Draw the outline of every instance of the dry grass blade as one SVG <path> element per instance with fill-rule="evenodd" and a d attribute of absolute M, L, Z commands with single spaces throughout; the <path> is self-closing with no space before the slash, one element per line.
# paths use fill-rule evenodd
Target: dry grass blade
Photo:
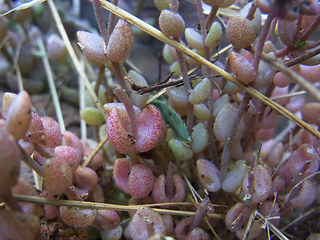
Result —
<path fill-rule="evenodd" d="M 137 210 L 143 206 L 153 207 L 153 210 L 161 214 L 169 214 L 181 216 L 193 216 L 197 213 L 190 211 L 185 211 L 166 209 L 155 208 L 156 206 L 175 205 L 185 205 L 182 203 L 171 203 L 155 204 L 133 205 L 123 205 L 111 204 L 91 202 L 79 201 L 70 200 L 50 199 L 40 197 L 20 195 L 14 195 L 14 197 L 17 201 L 34 203 L 39 204 L 45 204 L 57 206 L 64 206 L 84 208 L 91 209 L 105 209 L 119 211 L 126 211 Z M 220 214 L 208 214 L 208 217 L 213 218 L 220 219 L 224 219 L 224 215 Z"/>
<path fill-rule="evenodd" d="M 268 225 L 273 233 L 280 239 L 283 240 L 288 240 L 290 239 L 286 237 L 280 230 L 275 227 L 272 223 L 268 222 Z M 261 219 L 264 219 L 265 218 L 261 213 L 257 212 L 257 217 Z"/>
<path fill-rule="evenodd" d="M 169 38 L 157 29 L 146 23 L 140 19 L 134 16 L 120 8 L 104 0 L 100 0 L 102 7 L 137 27 L 154 37 L 161 41 L 170 45 L 175 48 L 179 51 L 198 61 L 198 62 L 215 71 L 219 74 L 224 78 L 232 82 L 242 89 L 248 92 L 252 96 L 258 99 L 275 110 L 289 119 L 295 122 L 300 127 L 304 128 L 317 137 L 320 138 L 320 133 L 305 122 L 300 119 L 280 105 L 268 98 L 252 87 L 248 87 L 240 83 L 235 77 L 230 74 L 209 61 L 208 61 L 202 57 L 185 46 L 170 38 Z"/>
<path fill-rule="evenodd" d="M 102 105 L 98 99 L 91 85 L 89 80 L 81 67 L 80 63 L 71 44 L 63 25 L 61 21 L 61 19 L 53 1 L 51 0 L 47 0 L 48 3 L 56 24 L 61 36 L 65 43 L 67 49 L 70 56 L 79 75 L 84 82 L 85 85 L 92 99 L 105 118 L 106 120 L 107 116 Z"/>
<path fill-rule="evenodd" d="M 40 37 L 37 39 L 37 43 L 42 56 L 42 59 L 46 74 L 48 81 L 49 86 L 56 114 L 60 128 L 61 132 L 65 131 L 65 126 L 62 112 L 60 104 L 58 95 L 55 84 L 53 73 L 51 69 L 51 68 L 48 57 L 46 53 L 44 44 L 41 38 Z"/>
<path fill-rule="evenodd" d="M 21 4 L 20 4 L 16 7 L 0 15 L 0 16 L 4 16 L 9 14 L 15 11 L 17 11 L 27 9 L 32 7 L 35 6 L 35 5 L 43 2 L 47 0 L 32 0 Z"/>
<path fill-rule="evenodd" d="M 108 136 L 107 134 L 104 138 L 104 139 L 101 140 L 97 146 L 89 155 L 85 161 L 82 165 L 82 166 L 86 167 L 88 166 L 90 162 L 102 147 L 107 141 L 108 140 Z"/>

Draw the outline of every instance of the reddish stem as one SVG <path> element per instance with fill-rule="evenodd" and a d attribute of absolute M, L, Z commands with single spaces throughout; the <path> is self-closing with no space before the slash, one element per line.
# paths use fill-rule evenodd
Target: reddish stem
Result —
<path fill-rule="evenodd" d="M 105 47 L 107 47 L 109 39 L 110 34 L 109 36 L 105 23 L 105 18 L 102 11 L 101 5 L 99 0 L 93 0 L 92 2 L 96 19 L 97 21 L 98 27 L 102 37 L 105 43 Z"/>
<path fill-rule="evenodd" d="M 266 39 L 269 32 L 270 27 L 273 19 L 274 19 L 275 13 L 273 10 L 268 16 L 267 20 L 266 20 L 259 37 L 255 47 L 255 51 L 253 61 L 253 67 L 255 72 L 257 73 L 258 71 L 258 69 L 264 44 Z"/>
<path fill-rule="evenodd" d="M 138 136 L 137 125 L 136 117 L 134 109 L 130 99 L 123 89 L 119 88 L 116 88 L 114 92 L 119 99 L 124 105 L 127 111 L 130 122 L 131 132 L 131 134 L 135 140 L 138 140 Z"/>
<path fill-rule="evenodd" d="M 310 35 L 314 32 L 319 25 L 320 23 L 320 16 L 317 17 L 317 18 L 310 26 L 303 34 L 301 38 L 302 41 L 306 41 Z"/>
<path fill-rule="evenodd" d="M 202 36 L 203 43 L 204 49 L 204 56 L 209 62 L 210 60 L 210 52 L 209 48 L 205 46 L 205 40 L 207 36 L 207 26 L 211 24 L 218 10 L 218 6 L 213 6 L 211 10 L 211 11 L 206 23 L 202 8 L 202 2 L 201 0 L 197 0 L 196 2 L 197 12 L 199 20 L 200 26 L 200 32 Z M 213 132 L 213 125 L 214 123 L 212 115 L 210 115 L 208 122 L 209 144 L 210 145 L 209 150 L 210 157 L 211 161 L 217 163 L 216 146 L 215 139 Z M 210 83 L 211 93 L 208 99 L 209 110 L 211 114 L 212 113 L 213 111 L 213 103 L 212 94 L 214 87 L 212 82 L 213 78 L 209 76 L 213 76 L 211 69 L 210 69 L 206 67 L 202 67 L 203 75 L 208 76 L 210 80 Z"/>
<path fill-rule="evenodd" d="M 190 232 L 191 231 L 195 228 L 199 226 L 204 217 L 206 213 L 207 208 L 210 202 L 209 198 L 207 197 L 206 197 L 201 204 L 197 210 L 197 211 L 192 224 L 190 228 Z"/>

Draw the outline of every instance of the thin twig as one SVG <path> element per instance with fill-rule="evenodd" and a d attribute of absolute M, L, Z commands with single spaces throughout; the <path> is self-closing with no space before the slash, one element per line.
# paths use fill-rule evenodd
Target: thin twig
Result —
<path fill-rule="evenodd" d="M 86 159 L 84 163 L 83 162 L 82 166 L 87 167 L 91 161 L 95 156 L 98 152 L 103 146 L 107 141 L 108 139 L 108 135 L 106 135 L 98 144 L 96 147 L 89 155 Z"/>
<path fill-rule="evenodd" d="M 151 207 L 171 205 L 176 206 L 181 204 L 179 203 L 168 203 L 156 204 L 134 205 L 122 205 L 102 203 L 82 201 L 67 200 L 55 199 L 51 199 L 33 196 L 18 195 L 14 195 L 14 197 L 17 201 L 34 203 L 39 204 L 45 204 L 57 206 L 64 206 L 84 208 L 91 209 L 106 209 L 118 211 L 128 211 L 137 210 L 143 206 Z M 153 210 L 161 214 L 170 214 L 180 216 L 194 216 L 197 212 L 175 210 L 167 209 L 153 208 Z M 224 215 L 220 214 L 206 214 L 211 218 L 220 219 L 224 219 Z"/>
<path fill-rule="evenodd" d="M 293 59 L 289 60 L 284 64 L 288 67 L 290 67 L 299 63 L 303 62 L 303 61 L 308 59 L 314 56 L 319 54 L 320 52 L 320 46 L 318 46 L 311 50 L 306 52 L 306 53 Z"/>
<path fill-rule="evenodd" d="M 85 108 L 85 91 L 84 80 L 83 82 L 79 76 L 78 80 L 79 88 L 79 110 L 81 110 Z M 82 119 L 80 119 L 80 135 L 83 140 L 87 139 L 87 127 L 86 122 Z M 84 63 L 82 60 L 80 63 L 80 67 L 84 72 Z"/>
<path fill-rule="evenodd" d="M 288 238 L 277 228 L 270 222 L 268 224 L 270 228 L 275 235 L 282 240 L 289 240 L 289 238 Z M 257 212 L 257 216 L 258 218 L 263 219 L 265 218 L 261 213 Z"/>

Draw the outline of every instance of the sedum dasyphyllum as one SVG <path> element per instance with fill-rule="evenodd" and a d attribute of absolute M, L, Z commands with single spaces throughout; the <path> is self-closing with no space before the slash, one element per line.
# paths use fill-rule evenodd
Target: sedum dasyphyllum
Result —
<path fill-rule="evenodd" d="M 257 0 L 244 6 L 244 1 L 226 0 L 203 0 L 212 7 L 209 14 L 201 15 L 201 1 L 195 1 L 199 19 L 190 23 L 182 10 L 178 13 L 178 2 L 174 0 L 154 0 L 159 12 L 159 27 L 166 36 L 185 47 L 205 58 L 230 74 L 253 91 L 258 91 L 266 97 L 271 98 L 312 126 L 303 130 L 293 127 L 273 109 L 245 93 L 241 88 L 227 80 L 231 75 L 214 72 L 183 53 L 168 45 L 163 47 L 163 57 L 167 64 L 163 71 L 174 71 L 167 80 L 172 83 L 194 67 L 200 67 L 183 87 L 168 87 L 162 98 L 181 116 L 181 123 L 187 122 L 192 141 L 184 142 L 178 136 L 176 130 L 169 129 L 170 136 L 164 142 L 165 125 L 157 108 L 152 105 L 147 106 L 148 94 L 140 95 L 136 88 L 148 89 L 147 80 L 139 72 L 130 69 L 130 61 L 123 64 L 133 48 L 133 35 L 128 23 L 122 20 L 112 23 L 112 14 L 107 29 L 101 27 L 102 20 L 96 12 L 100 32 L 102 36 L 82 31 L 76 33 L 83 52 L 91 62 L 86 64 L 86 70 L 93 86 L 101 79 L 108 78 L 104 86 L 100 84 L 97 94 L 101 104 L 105 104 L 116 83 L 106 73 L 114 74 L 128 97 L 126 102 L 115 92 L 119 100 L 125 104 L 107 103 L 106 108 L 109 115 L 100 138 L 107 136 L 109 140 L 90 162 L 84 161 L 99 144 L 91 139 L 81 140 L 69 131 L 62 132 L 59 125 L 54 119 L 40 116 L 32 106 L 28 95 L 23 91 L 17 94 L 9 93 L 4 94 L 1 116 L 0 198 L 5 204 L 0 214 L 0 237 L 34 240 L 39 229 L 44 234 L 41 239 L 86 239 L 100 236 L 104 240 L 127 238 L 136 239 L 210 239 L 215 236 L 202 221 L 204 213 L 221 239 L 258 239 L 266 235 L 262 228 L 270 222 L 280 229 L 285 221 L 291 221 L 319 203 L 319 139 L 308 131 L 319 131 L 319 104 L 316 97 L 304 91 L 304 84 L 299 84 L 270 63 L 281 63 L 287 70 L 294 71 L 306 80 L 317 94 L 320 68 L 318 55 L 294 65 L 305 54 L 314 53 L 319 42 L 308 37 L 319 28 L 319 5 L 317 1 L 269 1 Z M 151 208 L 140 208 L 136 213 L 130 212 L 131 218 L 111 210 L 97 210 L 26 203 L 14 203 L 12 193 L 55 199 L 124 203 L 132 201 L 136 204 L 155 203 L 164 203 L 161 207 L 166 208 L 166 215 L 161 215 Z M 5 16 L 0 19 L 0 38 L 9 37 L 2 50 L 11 45 L 10 53 L 19 53 L 18 64 L 20 68 L 25 89 L 26 78 L 43 75 L 29 71 L 34 64 L 40 70 L 30 44 L 21 43 L 21 51 L 17 50 L 23 38 L 13 31 L 11 18 Z M 54 34 L 47 39 L 38 30 L 38 36 L 47 40 L 47 51 L 52 64 L 58 64 L 58 68 L 53 68 L 55 73 L 60 73 L 60 67 L 69 70 L 70 63 L 66 61 L 64 42 Z M 40 175 L 45 177 L 41 195 L 19 175 L 19 169 L 24 169 L 21 159 L 28 163 Z M 86 109 L 80 113 L 81 117 L 96 128 L 105 120 L 93 101 L 87 97 L 88 90 L 85 96 Z M 198 193 L 198 197 L 207 199 L 199 206 L 186 206 L 179 203 L 169 204 L 186 200 L 185 180 Z M 308 234 L 302 231 L 302 224 L 288 230 L 293 236 L 303 234 L 302 238 L 306 239 Z M 0 55 L 0 75 L 3 74 L 2 63 L 7 63 L 4 69 L 9 70 L 12 62 Z M 225 40 L 232 47 L 226 60 L 219 50 L 225 48 Z M 179 175 L 172 171 L 165 171 L 171 161 L 179 168 Z M 193 210 L 197 217 L 175 216 L 178 207 L 184 215 Z M 225 12 L 229 14 L 214 22 L 215 14 Z M 124 233 L 120 223 L 124 220 L 130 221 Z M 254 218 L 257 211 L 265 217 L 261 222 Z M 317 219 L 307 219 L 312 226 L 317 226 Z M 232 7 L 226 10 L 222 8 L 238 3 L 239 10 Z M 39 228 L 39 217 L 48 223 Z M 260 12 L 266 13 L 263 27 Z M 209 201 L 226 207 L 212 207 Z M 224 224 L 216 221 L 215 217 L 224 218 Z M 181 58 L 185 58 L 186 68 L 181 63 Z M 179 41 L 184 32 L 185 43 Z M 101 4 L 99 0 L 92 0 L 97 5 Z M 193 22 L 199 22 L 198 30 Z M 133 104 L 133 111 L 129 106 L 128 102 Z M 278 39 L 283 45 L 275 44 Z M 9 80 L 8 86 L 15 85 Z M 316 237 L 315 233 L 308 238 Z"/>
<path fill-rule="evenodd" d="M 134 198 L 142 198 L 147 197 L 150 192 L 152 191 L 154 183 L 154 177 L 152 172 L 147 166 L 140 164 L 136 164 L 132 167 L 129 159 L 125 158 L 121 158 L 116 160 L 113 171 L 113 175 L 116 185 L 125 193 L 130 195 Z"/>
<path fill-rule="evenodd" d="M 163 120 L 159 110 L 153 105 L 149 105 L 141 111 L 137 107 L 135 110 L 137 126 L 137 136 L 132 136 L 130 132 L 130 124 L 128 115 L 126 110 L 122 104 L 116 105 L 111 105 L 111 109 L 109 113 L 108 117 L 106 121 L 106 129 L 109 139 L 116 151 L 117 151 L 123 154 L 129 154 L 137 152 L 146 152 L 157 146 L 163 138 L 165 131 L 165 124 Z M 110 109 L 107 103 L 106 110 Z"/>

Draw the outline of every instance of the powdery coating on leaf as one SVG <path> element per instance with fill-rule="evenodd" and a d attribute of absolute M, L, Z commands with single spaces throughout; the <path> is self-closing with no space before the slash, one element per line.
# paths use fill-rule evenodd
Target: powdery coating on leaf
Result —
<path fill-rule="evenodd" d="M 49 194 L 52 195 L 56 195 L 61 194 L 66 192 L 68 187 L 72 186 L 72 180 L 73 174 L 71 168 L 67 163 L 62 160 L 58 158 L 54 158 L 47 160 L 47 161 L 44 166 L 44 175 L 46 183 L 46 187 Z"/>
<path fill-rule="evenodd" d="M 8 115 L 7 114 L 7 112 L 13 100 L 16 95 L 15 93 L 7 92 L 6 93 L 5 92 L 3 96 L 2 107 L 2 111 L 4 116 Z"/>
<path fill-rule="evenodd" d="M 147 224 L 151 226 L 154 234 L 165 234 L 166 230 L 166 227 L 164 221 L 159 213 L 156 212 L 150 208 L 146 207 L 141 207 L 135 214 L 132 219 L 129 225 L 130 236 L 131 236 L 133 240 L 145 240 L 149 237 Z"/>
<path fill-rule="evenodd" d="M 134 198 L 143 198 L 147 196 L 152 191 L 154 182 L 154 179 L 152 171 L 147 167 L 143 165 L 139 164 L 136 165 L 135 164 L 131 170 L 128 181 L 128 191 L 130 195 Z"/>
<path fill-rule="evenodd" d="M 0 195 L 6 194 L 11 188 L 13 186 L 17 183 L 17 179 L 19 174 L 20 164 L 20 151 L 15 141 L 12 136 L 8 133 L 4 127 L 0 127 L 0 173 L 1 177 L 0 186 Z"/>
<path fill-rule="evenodd" d="M 120 218 L 116 211 L 112 210 L 104 210 L 100 209 L 98 210 L 97 211 L 96 220 L 99 224 L 103 230 L 108 230 L 113 229 L 119 226 L 120 222 Z"/>
<path fill-rule="evenodd" d="M 168 144 L 170 148 L 171 149 L 174 156 L 177 160 L 186 161 L 192 158 L 193 157 L 193 153 L 189 147 L 188 147 L 179 140 L 177 139 L 170 139 Z"/>
<path fill-rule="evenodd" d="M 290 201 L 293 206 L 294 207 L 300 209 L 304 209 L 308 207 L 312 204 L 316 197 L 316 182 L 308 180 L 305 180 L 302 184 L 302 185 L 298 194 Z"/>
<path fill-rule="evenodd" d="M 104 117 L 100 111 L 100 110 L 95 107 L 86 107 L 82 109 L 81 108 L 80 113 L 81 119 L 85 121 L 88 125 L 98 126 L 104 122 Z"/>
<path fill-rule="evenodd" d="M 80 152 L 72 147 L 68 146 L 59 146 L 54 149 L 54 156 L 62 159 L 70 166 L 73 172 L 75 172 L 77 168 L 81 161 L 81 156 Z"/>
<path fill-rule="evenodd" d="M 196 163 L 197 169 L 198 177 L 202 186 L 207 190 L 210 192 L 215 192 L 219 190 L 221 186 L 219 175 L 219 171 L 213 163 L 207 160 L 203 159 L 198 159 Z"/>
<path fill-rule="evenodd" d="M 98 183 L 98 177 L 96 173 L 93 169 L 88 167 L 78 166 L 78 167 L 74 175 L 74 182 L 76 186 L 82 189 L 87 189 L 85 190 L 91 191 Z"/>
<path fill-rule="evenodd" d="M 113 108 L 109 113 L 109 115 L 106 121 L 106 128 L 108 137 L 115 150 L 123 154 L 130 154 L 134 152 L 135 152 L 135 148 L 134 144 L 130 141 L 126 127 L 128 127 L 128 125 L 124 125 L 123 126 L 121 117 L 117 108 Z M 125 118 L 128 120 L 128 117 Z"/>
<path fill-rule="evenodd" d="M 311 145 L 307 144 L 303 144 L 298 148 L 283 167 L 281 168 L 280 173 L 281 177 L 285 180 L 287 184 L 295 184 L 314 173 L 318 171 L 319 167 L 319 160 L 317 154 L 315 150 Z"/>
<path fill-rule="evenodd" d="M 208 141 L 209 137 L 208 132 L 203 123 L 199 123 L 193 127 L 192 132 L 192 139 L 191 148 L 194 153 L 198 153 L 204 150 L 208 143 Z"/>
<path fill-rule="evenodd" d="M 252 65 L 246 58 L 239 54 L 235 52 L 231 52 L 228 59 L 229 59 L 229 61 L 231 69 L 239 81 L 246 85 L 251 82 L 255 80 L 256 76 L 255 72 Z"/>
<path fill-rule="evenodd" d="M 252 26 L 257 34 L 260 32 L 261 28 L 261 13 L 258 7 L 255 12 L 252 20 L 251 21 Z M 247 17 L 250 10 L 252 6 L 252 2 L 251 2 L 247 4 L 240 10 L 239 15 L 245 18 Z"/>
<path fill-rule="evenodd" d="M 150 150 L 156 146 L 159 142 L 160 139 L 163 134 L 164 125 L 165 125 L 160 112 L 156 106 L 152 105 L 148 105 L 142 112 L 138 117 L 137 121 L 138 129 L 138 139 L 136 143 L 136 149 L 140 152 L 146 152 Z"/>
<path fill-rule="evenodd" d="M 61 219 L 68 225 L 74 227 L 80 228 L 84 228 L 89 226 L 94 222 L 96 215 L 96 210 L 86 209 L 82 209 L 73 207 L 61 206 L 59 209 Z"/>
<path fill-rule="evenodd" d="M 12 193 L 15 194 L 31 196 L 39 196 L 39 192 L 34 188 L 32 184 L 27 181 L 24 180 L 26 179 L 19 178 L 18 182 L 12 189 Z M 42 217 L 44 214 L 43 207 L 42 205 L 24 202 L 19 202 L 20 207 L 21 207 L 23 212 L 25 213 L 29 213 L 39 217 Z"/>
<path fill-rule="evenodd" d="M 226 227 L 229 231 L 234 232 L 246 226 L 251 210 L 245 206 L 242 202 L 238 202 L 228 211 L 225 217 L 225 221 Z"/>
<path fill-rule="evenodd" d="M 204 48 L 202 36 L 199 32 L 192 28 L 186 28 L 185 31 L 185 37 L 188 44 L 190 48 L 193 48 L 198 50 L 202 50 Z"/>
<path fill-rule="evenodd" d="M 107 48 L 107 55 L 110 60 L 115 62 L 120 61 L 121 61 L 127 58 L 131 52 L 133 46 L 134 40 L 134 38 L 132 30 L 127 22 L 121 19 L 120 18 L 114 29 L 110 37 L 109 42 Z"/>
<path fill-rule="evenodd" d="M 14 212 L 8 210 L 0 209 L 0 227 L 1 239 L 6 240 L 15 240 L 19 239 L 28 240 L 32 240 L 36 239 L 36 236 L 39 230 L 40 222 L 39 218 L 35 216 L 28 213 Z"/>
<path fill-rule="evenodd" d="M 254 191 L 253 196 L 253 200 L 255 203 L 259 203 L 262 202 L 268 198 L 270 192 L 272 187 L 271 176 L 267 170 L 261 165 L 257 165 L 253 170 L 254 180 L 253 184 Z"/>
<path fill-rule="evenodd" d="M 60 62 L 64 62 L 66 59 L 68 55 L 68 54 L 64 41 L 56 34 L 51 34 L 48 39 L 47 42 L 46 46 L 49 57 L 56 61 Z"/>
<path fill-rule="evenodd" d="M 275 74 L 273 81 L 274 85 L 280 87 L 286 87 L 291 83 L 292 83 L 291 77 L 290 79 L 288 76 L 281 72 L 279 72 Z"/>
<path fill-rule="evenodd" d="M 309 66 L 300 64 L 300 73 L 305 79 L 311 83 L 317 83 L 319 81 L 320 69 L 320 64 L 313 66 Z"/>
<path fill-rule="evenodd" d="M 318 102 L 310 102 L 303 105 L 301 111 L 302 115 L 302 119 L 308 123 L 313 124 L 320 124 L 320 103 Z"/>
<path fill-rule="evenodd" d="M 213 24 L 211 26 L 207 36 L 205 40 L 205 45 L 210 48 L 212 48 L 219 44 L 219 42 L 221 38 L 223 32 L 222 31 L 221 25 L 217 22 L 213 22 Z"/>
<path fill-rule="evenodd" d="M 240 187 L 243 180 L 245 176 L 247 170 L 247 166 L 245 161 L 243 160 L 238 160 L 235 164 L 234 168 L 231 171 L 227 172 L 227 173 L 222 183 L 222 189 L 227 192 L 233 193 L 234 192 Z"/>
<path fill-rule="evenodd" d="M 33 111 L 32 110 L 31 116 L 32 116 L 29 128 L 26 134 L 28 141 L 32 143 L 43 143 L 44 130 L 43 125 L 41 119 L 37 113 Z"/>
<path fill-rule="evenodd" d="M 16 141 L 23 137 L 27 131 L 30 125 L 31 119 L 31 108 L 32 106 L 31 101 L 29 95 L 26 91 L 22 91 L 16 95 L 11 103 L 7 113 L 6 120 L 6 127 Z"/>
<path fill-rule="evenodd" d="M 78 150 L 80 153 L 81 154 L 83 150 L 83 147 L 81 142 L 78 136 L 73 133 L 69 131 L 64 131 L 63 134 L 63 140 L 62 145 L 67 146 L 69 146 L 73 148 Z"/>
<path fill-rule="evenodd" d="M 249 46 L 254 41 L 256 37 L 255 32 L 249 20 L 238 15 L 233 15 L 229 20 L 226 27 L 226 34 L 228 41 L 236 47 L 240 48 L 244 48 Z"/>
<path fill-rule="evenodd" d="M 271 201 L 265 201 L 259 208 L 258 210 L 262 215 L 267 217 L 268 219 L 269 217 L 268 221 L 277 227 L 279 225 L 280 221 L 280 210 L 279 203 Z"/>
<path fill-rule="evenodd" d="M 200 120 L 209 120 L 210 116 L 210 112 L 205 104 L 196 104 L 198 105 L 194 105 L 194 113 L 195 117 L 196 117 Z"/>
<path fill-rule="evenodd" d="M 77 33 L 77 37 L 82 49 L 88 58 L 93 61 L 97 63 L 102 64 L 107 63 L 109 59 L 108 58 L 106 53 L 105 55 L 105 44 L 102 38 L 102 37 L 92 33 L 84 31 L 78 31 Z"/>
<path fill-rule="evenodd" d="M 230 127 L 232 124 L 237 111 L 231 104 L 225 104 L 219 112 L 216 118 L 214 125 L 214 132 L 218 140 L 222 142 L 226 142 L 227 141 L 229 137 L 234 137 L 232 138 L 235 142 L 241 139 L 246 129 L 243 118 L 241 119 L 239 124 L 238 124 L 236 132 L 234 136 L 231 136 L 230 129 Z"/>
<path fill-rule="evenodd" d="M 208 240 L 210 239 L 208 233 L 207 233 L 202 229 L 197 227 L 195 228 L 187 235 L 186 240 Z"/>
<path fill-rule="evenodd" d="M 282 43 L 288 46 L 292 46 L 295 37 L 296 31 L 296 26 L 297 22 L 295 21 L 284 19 L 280 19 L 278 22 L 278 26 L 277 28 L 279 37 Z"/>
<path fill-rule="evenodd" d="M 177 237 L 178 240 L 184 240 L 186 237 L 190 229 L 191 225 L 193 221 L 193 217 L 187 217 L 185 218 L 184 218 L 178 222 L 175 228 L 175 233 Z"/>
<path fill-rule="evenodd" d="M 210 82 L 208 78 L 205 78 L 201 80 L 201 81 L 195 88 L 191 93 L 189 97 L 189 102 L 193 104 L 200 104 L 204 102 L 209 96 L 211 91 L 210 84 Z"/>
<path fill-rule="evenodd" d="M 59 125 L 53 118 L 47 117 L 41 117 L 42 122 L 44 129 L 44 138 L 45 144 L 43 144 L 47 147 L 53 148 L 61 145 L 62 143 L 62 134 L 61 134 Z"/>
<path fill-rule="evenodd" d="M 169 103 L 176 112 L 180 114 L 181 117 L 187 116 L 188 104 L 188 97 L 186 93 L 185 92 L 184 88 L 179 87 L 177 88 L 169 89 L 167 92 L 168 97 L 168 101 Z"/>
<path fill-rule="evenodd" d="M 177 13 L 172 12 L 171 10 L 165 10 L 162 10 L 159 17 L 159 25 L 161 30 L 166 36 L 175 38 L 179 38 L 182 33 L 184 30 L 185 26 L 183 18 Z"/>
<path fill-rule="evenodd" d="M 156 180 L 153 187 L 152 193 L 153 199 L 154 199 L 156 203 L 177 202 L 183 201 L 185 197 L 185 187 L 184 182 L 181 176 L 174 174 L 173 179 L 173 181 L 175 192 L 171 199 L 167 196 L 166 191 L 166 180 L 164 175 L 160 175 Z"/>
<path fill-rule="evenodd" d="M 144 107 L 147 100 L 148 100 L 149 94 L 149 93 L 141 95 L 137 91 L 133 90 L 132 91 L 132 87 L 129 82 L 130 81 L 126 81 L 126 82 L 128 89 L 131 89 L 128 94 L 132 101 L 132 104 L 139 107 L 139 108 L 143 108 Z M 148 85 L 148 84 L 144 77 L 137 72 L 133 70 L 130 70 L 128 73 L 128 78 L 130 78 L 132 82 L 136 85 L 140 87 L 147 87 Z"/>
<path fill-rule="evenodd" d="M 125 158 L 119 158 L 121 159 L 117 159 L 114 165 L 113 170 L 113 176 L 116 184 L 124 193 L 129 194 L 128 187 L 128 182 L 130 170 L 130 163 L 129 159 Z"/>

